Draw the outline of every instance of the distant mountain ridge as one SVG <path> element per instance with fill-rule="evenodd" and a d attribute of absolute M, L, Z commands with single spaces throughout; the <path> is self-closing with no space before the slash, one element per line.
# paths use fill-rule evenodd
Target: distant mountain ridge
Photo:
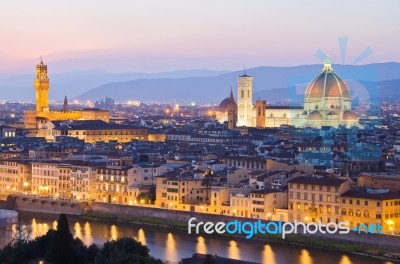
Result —
<path fill-rule="evenodd" d="M 155 73 L 112 73 L 101 69 L 79 70 L 53 74 L 49 65 L 50 90 L 49 99 L 61 101 L 65 94 L 71 100 L 75 98 L 81 100 L 97 100 L 107 97 L 111 97 L 120 102 L 125 102 L 129 100 L 138 100 L 144 102 L 177 102 L 218 103 L 229 95 L 231 86 L 236 97 L 237 81 L 237 76 L 242 75 L 243 71 L 184 70 L 178 71 Z M 269 102 L 289 100 L 301 102 L 306 85 L 322 70 L 322 65 L 301 65 L 303 66 L 283 67 L 264 66 L 247 69 L 246 73 L 254 77 L 253 90 L 253 100 L 260 98 Z M 344 80 L 355 80 L 373 91 L 377 86 L 381 87 L 378 96 L 397 96 L 398 79 L 400 79 L 400 63 L 379 63 L 364 65 L 333 65 L 334 69 Z M 35 94 L 33 86 L 34 74 L 33 69 L 31 74 L 23 74 L 6 78 L 0 79 L 0 100 L 35 100 Z M 355 88 L 351 84 L 350 89 Z"/>
<path fill-rule="evenodd" d="M 181 70 L 169 72 L 153 73 L 112 73 L 101 69 L 85 70 L 75 70 L 62 73 L 52 74 L 51 70 L 51 66 L 49 66 L 50 89 L 49 94 L 50 99 L 62 100 L 66 94 L 71 99 L 93 88 L 112 82 L 120 82 L 140 79 L 177 78 L 211 76 L 217 76 L 228 72 L 228 71 L 194 70 Z M 34 100 L 35 94 L 33 85 L 34 75 L 34 69 L 32 69 L 32 74 L 23 74 L 0 79 L 0 100 Z"/>
<path fill-rule="evenodd" d="M 125 102 L 129 100 L 138 100 L 144 102 L 177 102 L 218 103 L 229 95 L 230 87 L 233 87 L 236 96 L 237 76 L 242 75 L 244 71 L 236 71 L 215 76 L 193 77 L 170 79 L 165 78 L 155 79 L 141 79 L 119 82 L 112 82 L 92 89 L 76 97 L 80 100 L 97 100 L 109 96 L 120 102 Z M 290 67 L 276 67 L 266 66 L 247 69 L 245 73 L 254 77 L 253 88 L 253 99 L 261 98 L 270 102 L 289 100 L 290 101 L 301 101 L 306 86 L 322 69 L 322 65 L 305 65 Z M 349 80 L 348 84 L 356 82 L 349 87 L 351 91 L 353 86 L 357 86 L 356 94 L 360 92 L 366 93 L 372 96 L 390 94 L 397 96 L 400 92 L 392 91 L 400 82 L 400 63 L 378 63 L 365 65 L 333 65 L 335 72 L 345 80 Z M 369 87 L 363 87 L 367 82 Z"/>

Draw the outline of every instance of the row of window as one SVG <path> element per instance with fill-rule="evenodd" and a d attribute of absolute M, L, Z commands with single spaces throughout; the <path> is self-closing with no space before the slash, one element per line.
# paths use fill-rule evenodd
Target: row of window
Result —
<path fill-rule="evenodd" d="M 311 213 L 315 213 L 317 212 L 322 213 L 326 212 L 327 213 L 332 213 L 332 206 L 328 205 L 326 207 L 326 211 L 324 211 L 324 207 L 323 205 L 319 205 L 317 208 L 314 204 L 310 205 L 309 206 L 306 202 L 305 204 L 304 202 L 303 207 L 301 203 L 297 203 L 296 206 L 296 210 L 301 210 L 308 211 Z M 335 210 L 335 214 L 339 214 L 339 206 L 335 206 L 334 208 Z M 294 210 L 294 204 L 292 203 L 289 204 L 289 209 L 292 210 Z"/>
<path fill-rule="evenodd" d="M 332 202 L 339 203 L 339 196 L 335 196 L 327 195 L 326 196 L 326 202 Z M 319 194 L 318 197 L 320 202 L 321 202 L 325 201 L 324 199 L 325 195 L 323 194 Z M 303 200 L 309 200 L 309 194 L 307 193 L 303 193 Z M 300 191 L 296 193 L 296 198 L 297 200 L 301 200 L 302 199 Z M 316 194 L 312 193 L 310 199 L 311 197 L 311 201 L 316 201 Z M 289 192 L 289 198 L 292 199 L 294 198 L 294 194 L 293 192 Z M 334 201 L 333 199 L 334 198 Z"/>
<path fill-rule="evenodd" d="M 333 187 L 329 186 L 318 185 L 310 184 L 298 184 L 290 183 L 290 189 L 299 189 L 317 191 L 324 191 L 324 189 L 328 192 L 339 192 L 339 187 L 337 186 Z"/>

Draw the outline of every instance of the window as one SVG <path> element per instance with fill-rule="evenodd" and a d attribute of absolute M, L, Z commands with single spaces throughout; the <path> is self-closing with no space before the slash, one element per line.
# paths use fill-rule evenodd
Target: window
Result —
<path fill-rule="evenodd" d="M 366 206 L 368 206 L 368 201 L 365 201 L 364 204 Z"/>
<path fill-rule="evenodd" d="M 359 205 L 360 205 L 360 200 L 356 200 L 356 204 Z"/>
<path fill-rule="evenodd" d="M 381 203 L 379 202 L 377 202 L 377 207 L 380 207 L 381 205 Z"/>
<path fill-rule="evenodd" d="M 342 199 L 342 203 L 345 204 L 346 204 L 346 199 Z"/>

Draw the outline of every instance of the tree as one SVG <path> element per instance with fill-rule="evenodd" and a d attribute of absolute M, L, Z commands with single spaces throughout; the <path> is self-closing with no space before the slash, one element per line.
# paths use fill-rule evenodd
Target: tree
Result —
<path fill-rule="evenodd" d="M 95 260 L 95 264 L 116 264 L 129 263 L 136 264 L 134 263 L 147 264 L 162 264 L 162 261 L 150 257 L 148 248 L 137 241 L 131 238 L 121 238 L 115 241 L 106 242 L 101 250 Z"/>
<path fill-rule="evenodd" d="M 57 229 L 48 246 L 48 249 L 45 256 L 46 260 L 53 263 L 65 264 L 74 263 L 74 257 L 75 255 L 72 247 L 74 240 L 72 234 L 69 229 L 69 226 L 67 218 L 65 214 L 60 214 L 58 222 Z"/>

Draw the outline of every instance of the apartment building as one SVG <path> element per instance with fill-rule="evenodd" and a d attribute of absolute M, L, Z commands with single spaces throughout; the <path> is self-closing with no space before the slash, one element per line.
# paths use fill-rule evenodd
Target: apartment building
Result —
<path fill-rule="evenodd" d="M 34 194 L 48 196 L 46 195 L 57 197 L 59 196 L 59 166 L 58 162 L 46 161 L 48 162 L 32 162 L 32 193 Z"/>
<path fill-rule="evenodd" d="M 134 165 L 132 169 L 132 184 L 135 186 L 148 186 L 155 185 L 156 183 L 155 179 L 157 175 L 158 176 L 163 175 L 168 172 L 174 170 L 170 167 L 169 167 L 162 165 Z"/>
<path fill-rule="evenodd" d="M 289 181 L 288 190 L 288 206 L 289 204 L 288 213 L 288 219 L 290 222 L 297 221 L 307 222 L 311 221 L 316 222 L 319 220 L 323 223 L 334 222 L 339 222 L 341 217 L 340 210 L 340 195 L 349 190 L 350 188 L 350 184 L 349 180 L 345 179 L 322 177 L 297 177 Z"/>
<path fill-rule="evenodd" d="M 209 189 L 204 187 L 201 180 L 192 178 L 169 177 L 167 176 L 157 176 L 156 179 L 156 206 L 167 208 L 178 208 L 178 204 L 193 204 L 208 203 L 209 197 Z"/>
<path fill-rule="evenodd" d="M 71 164 L 70 182 L 71 184 L 71 198 L 78 200 L 94 200 L 96 196 L 97 172 L 97 167 L 101 166 L 94 164 L 86 164 L 83 162 L 75 162 Z"/>
<path fill-rule="evenodd" d="M 17 159 L 4 159 L 0 161 L 0 191 L 5 193 L 18 192 L 29 192 L 31 189 L 31 165 L 29 162 Z"/>
<path fill-rule="evenodd" d="M 288 202 L 287 196 L 287 192 L 281 190 L 275 189 L 265 189 L 261 190 L 251 191 L 249 196 L 250 202 L 250 216 L 253 218 L 269 220 L 281 220 L 276 215 L 278 209 L 286 209 Z"/>
<path fill-rule="evenodd" d="M 348 221 L 350 226 L 350 227 L 359 226 L 365 231 L 365 226 L 372 224 L 378 224 L 382 225 L 384 233 L 388 233 L 398 235 L 400 234 L 400 193 L 393 192 L 389 192 L 386 190 L 380 190 L 365 189 L 361 190 L 349 190 L 341 195 L 341 221 Z"/>
<path fill-rule="evenodd" d="M 59 189 L 58 194 L 59 198 L 62 198 L 67 199 L 72 198 L 71 195 L 71 168 L 70 164 L 59 164 L 59 169 L 58 167 L 59 173 L 59 178 L 58 185 Z"/>

